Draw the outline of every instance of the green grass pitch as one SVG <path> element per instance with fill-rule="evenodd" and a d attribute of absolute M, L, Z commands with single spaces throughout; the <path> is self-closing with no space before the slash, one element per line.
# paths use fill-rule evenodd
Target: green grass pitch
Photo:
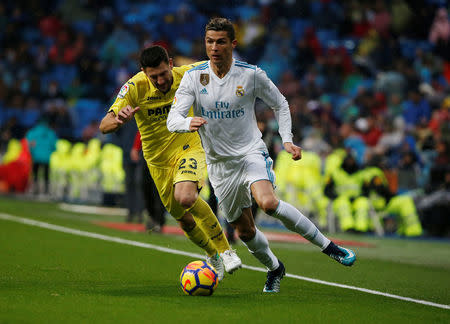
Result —
<path fill-rule="evenodd" d="M 372 243 L 375 247 L 353 248 L 359 258 L 353 267 L 347 268 L 328 258 L 311 244 L 288 243 L 271 243 L 272 250 L 285 263 L 287 272 L 291 275 L 283 279 L 280 294 L 266 295 L 261 292 L 265 281 L 265 273 L 248 267 L 225 277 L 212 297 L 193 297 L 184 295 L 179 286 L 179 274 L 187 263 L 197 259 L 201 251 L 184 237 L 155 234 L 132 233 L 103 228 L 91 223 L 96 220 L 123 220 L 114 216 L 74 213 L 61 210 L 57 204 L 25 201 L 0 196 L 0 323 L 450 323 L 450 242 L 392 239 L 344 234 L 332 236 L 337 238 Z M 77 235 L 17 222 L 24 218 L 81 231 L 101 234 L 107 236 L 191 253 L 195 256 L 179 255 L 142 247 Z M 301 276 L 433 303 L 428 305 L 350 289 L 302 280 Z M 236 248 L 244 263 L 251 267 L 261 267 L 241 243 Z"/>

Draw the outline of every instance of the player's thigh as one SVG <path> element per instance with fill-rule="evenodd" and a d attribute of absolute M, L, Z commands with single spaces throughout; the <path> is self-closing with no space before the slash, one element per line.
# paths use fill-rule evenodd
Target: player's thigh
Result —
<path fill-rule="evenodd" d="M 276 209 L 279 201 L 274 192 L 272 183 L 268 180 L 259 180 L 251 184 L 251 190 L 252 194 L 258 205 L 264 210 L 269 210 Z"/>
<path fill-rule="evenodd" d="M 203 150 L 199 149 L 193 149 L 182 152 L 184 153 L 179 156 L 175 165 L 173 184 L 177 187 L 179 183 L 181 187 L 189 188 L 188 189 L 193 187 L 188 184 L 183 184 L 183 182 L 191 182 L 196 184 L 197 189 L 199 189 L 203 186 L 206 170 L 205 154 Z"/>
<path fill-rule="evenodd" d="M 275 174 L 273 170 L 273 161 L 267 152 L 262 152 L 260 153 L 253 153 L 246 156 L 244 160 L 244 165 L 245 169 L 244 171 L 246 175 L 246 180 L 249 186 L 259 181 L 264 180 L 269 181 L 273 188 L 275 181 Z"/>
<path fill-rule="evenodd" d="M 244 208 L 251 207 L 252 203 L 250 190 L 245 181 L 244 165 L 238 161 L 229 161 L 225 162 L 219 162 L 208 165 L 208 175 L 218 201 L 218 205 L 228 222 L 232 223 L 240 217 Z"/>

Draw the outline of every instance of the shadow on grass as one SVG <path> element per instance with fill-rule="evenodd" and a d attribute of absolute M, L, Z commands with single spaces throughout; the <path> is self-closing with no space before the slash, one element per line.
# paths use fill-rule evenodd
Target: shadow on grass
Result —
<path fill-rule="evenodd" d="M 190 296 L 184 294 L 181 289 L 176 283 L 172 285 L 143 285 L 135 286 L 137 285 L 111 288 L 107 288 L 101 287 L 84 290 L 90 294 L 95 294 L 118 297 L 169 297 L 171 298 L 178 297 L 182 298 Z M 264 295 L 259 291 L 252 291 L 226 288 L 221 290 L 219 286 L 213 296 L 215 300 L 224 299 L 238 299 L 240 300 L 248 298 L 253 298 L 258 295 Z M 197 298 L 204 298 L 202 295 Z"/>

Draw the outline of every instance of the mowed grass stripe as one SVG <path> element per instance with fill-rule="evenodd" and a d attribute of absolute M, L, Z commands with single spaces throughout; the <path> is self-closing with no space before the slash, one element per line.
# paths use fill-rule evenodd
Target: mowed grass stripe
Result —
<path fill-rule="evenodd" d="M 192 257 L 203 259 L 205 257 L 200 254 L 162 247 L 157 245 L 124 239 L 117 237 L 79 230 L 71 228 L 20 217 L 7 214 L 0 213 L 0 219 L 7 220 L 23 224 L 75 235 L 128 245 L 150 249 L 167 253 Z M 324 285 L 353 290 L 375 295 L 406 301 L 444 309 L 450 309 L 450 305 L 440 304 L 424 300 L 416 299 L 364 288 L 325 281 L 313 278 L 296 275 L 287 273 L 286 276 L 292 278 Z M 260 272 L 266 272 L 267 270 L 263 268 L 246 265 L 243 265 L 243 268 Z"/>

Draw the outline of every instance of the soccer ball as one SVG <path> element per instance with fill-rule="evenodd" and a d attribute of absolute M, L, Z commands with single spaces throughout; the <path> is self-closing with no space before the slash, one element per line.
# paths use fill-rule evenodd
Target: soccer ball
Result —
<path fill-rule="evenodd" d="M 218 284 L 218 276 L 216 271 L 213 266 L 205 261 L 193 261 L 188 264 L 182 271 L 180 275 L 180 282 L 181 288 L 185 294 L 195 296 L 208 296 L 212 295 L 216 288 Z"/>

